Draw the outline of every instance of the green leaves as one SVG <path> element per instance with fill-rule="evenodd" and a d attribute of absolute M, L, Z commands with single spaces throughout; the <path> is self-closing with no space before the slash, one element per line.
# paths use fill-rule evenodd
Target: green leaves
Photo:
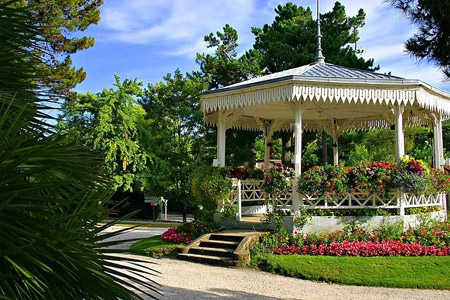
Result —
<path fill-rule="evenodd" d="M 141 190 L 145 187 L 146 179 L 145 173 L 152 161 L 151 157 L 141 146 L 138 135 L 138 127 L 137 123 L 146 114 L 143 108 L 137 105 L 136 97 L 143 97 L 142 83 L 135 80 L 126 79 L 122 82 L 116 74 L 115 89 L 104 89 L 101 93 L 81 95 L 75 102 L 66 102 L 63 107 L 63 114 L 60 118 L 60 124 L 61 132 L 71 140 L 80 142 L 83 146 L 92 151 L 99 153 L 104 159 L 103 167 L 114 180 L 114 188 L 126 191 Z"/>
<path fill-rule="evenodd" d="M 386 0 L 394 7 L 403 11 L 407 18 L 418 27 L 417 33 L 407 40 L 405 44 L 407 51 L 418 59 L 426 59 L 441 67 L 447 79 L 450 79 L 450 52 L 448 52 L 450 32 L 450 19 L 449 17 L 450 5 L 449 1 L 423 0 Z"/>
<path fill-rule="evenodd" d="M 261 70 L 267 68 L 268 73 L 277 72 L 311 63 L 315 61 L 315 51 L 317 47 L 316 37 L 317 23 L 313 19 L 311 10 L 288 2 L 285 6 L 280 5 L 275 9 L 276 15 L 275 19 L 271 25 L 267 24 L 260 28 L 251 28 L 255 36 L 255 43 L 253 48 L 262 54 Z M 323 53 L 327 62 L 339 65 L 361 69 L 378 69 L 373 67 L 373 59 L 365 60 L 357 55 L 360 51 L 353 48 L 359 39 L 358 29 L 364 26 L 365 14 L 361 8 L 356 16 L 348 17 L 342 4 L 336 2 L 333 10 L 321 15 L 321 26 L 323 37 L 322 41 Z"/>
<path fill-rule="evenodd" d="M 112 194 L 109 180 L 98 164 L 99 160 L 91 153 L 74 146 L 53 133 L 50 126 L 40 119 L 47 116 L 41 111 L 49 107 L 48 95 L 43 93 L 38 82 L 42 77 L 40 56 L 33 55 L 44 51 L 38 37 L 42 34 L 41 28 L 29 25 L 32 15 L 29 8 L 13 8 L 13 3 L 0 2 L 0 49 L 2 66 L 0 73 L 0 299 L 142 299 L 130 289 L 141 291 L 151 297 L 157 295 L 156 284 L 148 277 L 155 273 L 150 270 L 136 271 L 139 260 L 116 255 L 122 251 L 103 248 L 116 245 L 121 242 L 104 242 L 106 238 L 113 236 L 118 233 L 102 235 L 98 233 L 114 224 L 97 225 L 108 212 L 104 207 Z"/>
<path fill-rule="evenodd" d="M 134 280 L 122 270 L 132 270 L 135 264 L 125 265 L 121 262 L 128 259 L 110 255 L 111 250 L 102 248 L 102 241 L 112 235 L 98 235 L 99 231 L 111 226 L 111 224 L 98 228 L 97 223 L 108 213 L 103 208 L 112 193 L 106 176 L 102 173 L 94 156 L 79 149 L 67 145 L 59 138 L 47 137 L 36 139 L 32 132 L 23 132 L 20 126 L 6 127 L 4 121 L 0 126 L 0 215 L 0 295 L 13 299 L 139 299 L 134 293 L 121 286 L 118 282 L 124 283 L 126 288 L 135 283 L 142 284 L 143 272 Z M 155 289 L 152 284 L 146 288 Z M 122 282 L 123 278 L 130 283 Z M 110 246 L 118 243 L 113 241 Z M 144 286 L 149 282 L 145 279 Z M 21 124 L 13 121 L 12 124 Z"/>

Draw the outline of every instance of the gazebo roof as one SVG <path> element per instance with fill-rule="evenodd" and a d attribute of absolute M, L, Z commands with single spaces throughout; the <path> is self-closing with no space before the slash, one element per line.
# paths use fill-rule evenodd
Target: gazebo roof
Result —
<path fill-rule="evenodd" d="M 430 120 L 429 112 L 436 112 L 445 115 L 450 114 L 450 94 L 418 80 L 405 79 L 387 74 L 382 74 L 374 72 L 354 69 L 326 63 L 311 64 L 268 75 L 255 78 L 239 83 L 202 93 L 201 98 L 202 109 L 207 123 L 217 124 L 217 110 L 225 110 L 229 119 L 229 127 L 248 129 L 261 129 L 261 120 L 268 120 L 277 121 L 279 129 L 289 130 L 294 117 L 292 111 L 292 104 L 301 101 L 305 109 L 303 126 L 305 130 L 327 130 L 331 121 L 340 123 L 341 130 L 347 130 L 384 127 L 392 123 L 393 107 L 397 105 L 405 106 L 405 120 L 407 124 L 422 124 Z"/>
<path fill-rule="evenodd" d="M 271 83 L 297 79 L 300 80 L 331 80 L 335 79 L 352 81 L 355 82 L 369 80 L 399 80 L 403 81 L 405 79 L 387 74 L 383 74 L 370 71 L 356 69 L 325 63 L 313 63 L 311 64 L 263 76 L 258 77 L 245 81 L 214 90 L 207 91 L 203 94 L 212 94 L 220 92 L 229 91 L 240 88 L 254 86 Z"/>

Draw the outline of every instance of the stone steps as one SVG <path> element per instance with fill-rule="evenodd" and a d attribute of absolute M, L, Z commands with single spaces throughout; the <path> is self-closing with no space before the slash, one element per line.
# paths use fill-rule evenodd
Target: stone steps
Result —
<path fill-rule="evenodd" d="M 216 256 L 208 255 L 204 255 L 189 253 L 178 253 L 178 258 L 191 261 L 203 263 L 218 265 L 227 266 L 232 266 L 236 265 L 236 262 L 232 259 L 234 258 Z"/>
<path fill-rule="evenodd" d="M 203 263 L 227 266 L 231 266 L 244 265 L 249 262 L 249 248 L 259 239 L 259 235 L 263 232 L 225 232 L 219 233 L 206 234 L 184 247 L 178 249 L 178 258 Z"/>

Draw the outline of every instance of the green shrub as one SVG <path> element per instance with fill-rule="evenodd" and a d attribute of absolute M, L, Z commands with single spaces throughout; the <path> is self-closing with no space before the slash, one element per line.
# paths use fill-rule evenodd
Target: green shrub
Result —
<path fill-rule="evenodd" d="M 183 223 L 183 224 L 177 227 L 177 233 L 179 234 L 183 234 L 189 236 L 193 240 L 199 237 L 204 234 L 212 232 L 216 232 L 220 230 L 220 228 L 213 223 L 212 222 L 208 222 L 198 221 L 196 219 L 196 221 Z"/>
<path fill-rule="evenodd" d="M 220 216 L 225 219 L 232 219 L 232 220 L 236 219 L 236 215 L 238 211 L 236 207 L 232 205 L 225 205 L 222 212 L 220 212 Z"/>
<path fill-rule="evenodd" d="M 204 166 L 196 169 L 192 175 L 192 194 L 201 206 L 201 217 L 212 221 L 212 216 L 217 207 L 218 203 L 227 199 L 230 195 L 232 187 L 232 179 L 228 177 L 229 170 L 225 168 Z"/>

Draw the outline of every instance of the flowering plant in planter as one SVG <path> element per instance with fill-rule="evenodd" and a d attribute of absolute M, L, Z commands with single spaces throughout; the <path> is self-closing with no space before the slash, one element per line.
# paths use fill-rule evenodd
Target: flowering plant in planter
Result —
<path fill-rule="evenodd" d="M 347 176 L 351 188 L 351 192 L 355 192 L 356 190 L 364 192 L 371 192 L 381 194 L 386 194 L 399 187 L 399 185 L 394 182 L 393 178 L 396 174 L 397 170 L 396 166 L 390 162 L 374 162 L 370 164 L 357 166 L 349 169 Z"/>
<path fill-rule="evenodd" d="M 303 173 L 298 184 L 298 192 L 316 196 L 328 196 L 341 195 L 349 192 L 350 188 L 347 175 L 350 169 L 340 166 L 332 166 L 328 165 L 324 167 L 320 166 L 316 166 Z"/>
<path fill-rule="evenodd" d="M 349 194 L 349 193 L 362 192 L 376 193 L 381 195 L 385 195 L 396 190 L 415 195 L 421 195 L 425 194 L 434 195 L 450 191 L 450 176 L 442 171 L 429 168 L 423 162 L 412 159 L 405 159 L 397 166 L 390 162 L 374 162 L 370 164 L 365 164 L 353 167 L 334 166 L 318 167 L 314 167 L 303 173 L 298 182 L 298 192 L 319 197 L 331 197 Z"/>
<path fill-rule="evenodd" d="M 291 168 L 285 168 L 281 166 L 276 166 L 264 171 L 264 178 L 263 183 L 261 187 L 261 190 L 269 195 L 274 198 L 278 198 L 283 195 L 286 195 L 288 191 L 290 180 L 295 177 L 295 171 Z"/>
<path fill-rule="evenodd" d="M 245 179 L 249 178 L 249 172 L 245 167 L 241 166 L 239 167 L 234 167 L 230 172 L 230 177 L 233 178 L 241 179 Z"/>

